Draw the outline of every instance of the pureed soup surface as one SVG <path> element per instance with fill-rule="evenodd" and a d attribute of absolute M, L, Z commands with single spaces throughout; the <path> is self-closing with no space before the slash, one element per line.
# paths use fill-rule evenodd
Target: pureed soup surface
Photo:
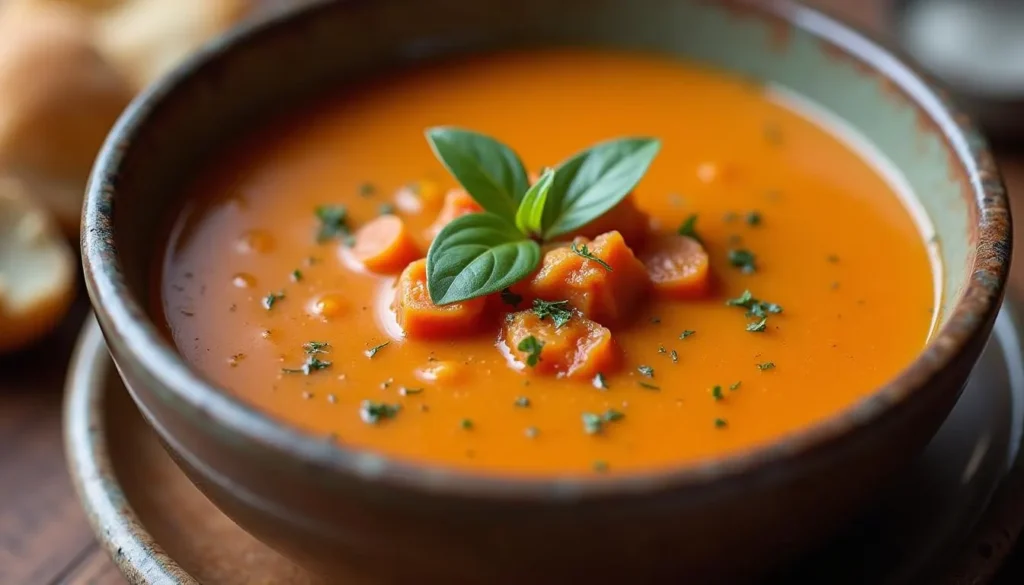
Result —
<path fill-rule="evenodd" d="M 490 55 L 435 65 L 346 88 L 330 100 L 258 133 L 222 156 L 196 184 L 170 238 L 162 269 L 161 303 L 171 333 L 184 358 L 212 381 L 277 418 L 344 444 L 410 461 L 496 473 L 547 475 L 648 470 L 696 462 L 764 444 L 845 409 L 897 374 L 922 349 L 931 330 L 935 297 L 932 268 L 922 234 L 888 182 L 847 144 L 763 87 L 687 64 L 645 55 L 576 50 L 547 50 Z M 353 264 L 344 236 L 335 239 L 314 211 L 321 205 L 344 205 L 352 230 L 391 210 L 402 219 L 425 256 L 429 230 L 455 181 L 431 152 L 422 132 L 435 125 L 456 125 L 494 136 L 517 151 L 530 170 L 541 170 L 598 141 L 621 136 L 660 137 L 663 148 L 632 195 L 657 228 L 672 235 L 689 217 L 710 258 L 711 290 L 699 298 L 681 301 L 648 294 L 629 303 L 636 310 L 627 321 L 610 327 L 620 364 L 595 377 L 557 377 L 509 360 L 510 352 L 500 337 L 507 307 L 490 301 L 475 334 L 428 340 L 403 339 L 390 309 L 399 268 L 380 276 Z M 784 309 L 768 316 L 763 331 L 747 331 L 760 320 L 725 302 L 747 291 Z M 753 252 L 755 271 L 744 270 L 735 250 Z M 367 417 L 365 400 L 382 409 Z"/>

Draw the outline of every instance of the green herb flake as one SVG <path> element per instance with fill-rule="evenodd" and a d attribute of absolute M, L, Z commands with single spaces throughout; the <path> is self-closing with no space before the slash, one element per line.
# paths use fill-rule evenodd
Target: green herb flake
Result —
<path fill-rule="evenodd" d="M 698 214 L 690 214 L 682 223 L 677 230 L 677 234 L 689 237 L 700 243 L 704 243 L 696 231 L 696 223 L 698 218 Z"/>
<path fill-rule="evenodd" d="M 718 401 L 723 400 L 724 396 L 721 385 L 714 385 L 710 391 L 712 396 L 714 400 Z"/>
<path fill-rule="evenodd" d="M 761 363 L 757 363 L 756 366 L 760 371 L 765 371 L 773 369 L 776 367 L 774 362 L 765 362 Z"/>
<path fill-rule="evenodd" d="M 747 331 L 756 332 L 762 332 L 765 330 L 767 317 L 770 314 L 779 314 L 784 311 L 780 305 L 755 298 L 749 290 L 745 290 L 743 294 L 737 298 L 727 300 L 725 305 L 746 308 L 745 317 L 761 319 L 747 325 Z"/>
<path fill-rule="evenodd" d="M 525 362 L 528 367 L 535 367 L 541 359 L 541 354 L 544 344 L 534 336 L 530 335 L 520 341 L 517 347 L 518 350 L 527 353 Z"/>
<path fill-rule="evenodd" d="M 420 387 L 403 387 L 399 390 L 399 394 L 403 396 L 407 396 L 420 394 L 424 392 L 424 388 Z"/>
<path fill-rule="evenodd" d="M 733 391 L 738 390 L 741 386 L 742 382 L 741 381 L 737 381 L 729 386 L 729 389 Z"/>
<path fill-rule="evenodd" d="M 329 342 L 311 341 L 303 344 L 303 349 L 307 355 L 313 355 L 321 353 L 327 353 L 330 347 Z"/>
<path fill-rule="evenodd" d="M 585 434 L 595 435 L 602 431 L 604 422 L 603 418 L 599 415 L 594 413 L 585 412 L 581 415 L 581 419 L 583 426 Z"/>
<path fill-rule="evenodd" d="M 363 422 L 367 424 L 376 424 L 383 420 L 395 418 L 401 410 L 401 404 L 390 405 L 385 403 L 368 400 L 364 400 L 361 404 L 359 413 Z"/>
<path fill-rule="evenodd" d="M 733 249 L 728 252 L 728 260 L 732 266 L 740 268 L 741 272 L 748 274 L 756 272 L 756 258 L 754 254 L 748 250 L 744 249 Z"/>
<path fill-rule="evenodd" d="M 573 314 L 568 304 L 568 300 L 556 301 L 545 301 L 541 299 L 534 299 L 532 309 L 541 321 L 548 317 L 552 319 L 555 325 L 556 329 L 565 325 L 571 318 Z"/>
<path fill-rule="evenodd" d="M 756 211 L 751 211 L 746 214 L 746 222 L 749 226 L 754 227 L 759 226 L 762 221 L 762 217 L 760 212 Z"/>
<path fill-rule="evenodd" d="M 613 409 L 609 409 L 601 416 L 605 422 L 613 422 L 618 421 L 625 418 L 625 414 L 619 411 Z"/>
<path fill-rule="evenodd" d="M 839 256 L 835 254 L 831 254 L 826 257 L 826 261 L 834 264 L 839 262 L 840 260 Z"/>
<path fill-rule="evenodd" d="M 638 385 L 642 388 L 654 391 L 660 391 L 660 387 L 653 384 L 647 383 L 639 380 Z"/>
<path fill-rule="evenodd" d="M 285 298 L 285 294 L 283 291 L 276 293 L 272 292 L 263 297 L 261 302 L 264 309 L 271 310 L 277 302 Z"/>
<path fill-rule="evenodd" d="M 390 345 L 390 341 L 386 341 L 378 345 L 372 347 L 363 352 L 367 358 L 372 359 L 381 350 L 389 345 Z"/>
<path fill-rule="evenodd" d="M 660 324 L 661 322 L 661 318 L 657 316 L 654 316 L 649 319 L 650 324 Z"/>
<path fill-rule="evenodd" d="M 300 282 L 303 278 L 303 272 L 299 269 L 295 269 L 290 273 L 290 278 L 292 282 Z"/>
<path fill-rule="evenodd" d="M 676 350 L 671 350 L 670 353 L 670 357 L 673 363 L 678 363 L 678 354 Z"/>
<path fill-rule="evenodd" d="M 746 327 L 746 331 L 751 332 L 765 332 L 766 328 L 767 317 L 763 317 L 758 321 L 748 323 Z"/>
<path fill-rule="evenodd" d="M 642 375 L 649 378 L 654 378 L 654 371 L 653 367 L 646 365 L 641 365 L 637 367 L 637 371 Z"/>
<path fill-rule="evenodd" d="M 666 348 L 662 345 L 659 345 L 657 351 L 659 354 L 663 354 L 667 353 L 667 352 Z"/>
<path fill-rule="evenodd" d="M 531 404 L 530 399 L 524 396 L 520 396 L 515 399 L 514 404 L 516 407 L 525 408 L 529 407 Z"/>
<path fill-rule="evenodd" d="M 728 423 L 726 419 L 722 418 L 715 418 L 714 421 L 714 426 L 717 428 L 722 429 L 728 426 Z"/>
<path fill-rule="evenodd" d="M 468 418 L 464 418 L 460 420 L 460 428 L 467 430 L 471 430 L 474 428 L 474 424 L 472 420 Z"/>
<path fill-rule="evenodd" d="M 382 216 L 387 215 L 395 215 L 395 208 L 392 204 L 388 203 L 382 203 L 378 208 L 378 214 Z"/>
<path fill-rule="evenodd" d="M 358 192 L 360 196 L 367 197 L 373 196 L 376 192 L 376 188 L 375 185 L 369 182 L 365 182 L 360 184 L 358 188 Z"/>
<path fill-rule="evenodd" d="M 597 473 L 605 473 L 609 471 L 609 466 L 607 462 L 602 460 L 597 460 L 592 463 L 592 469 Z"/>
<path fill-rule="evenodd" d="M 588 248 L 586 244 L 579 245 L 579 247 L 575 241 L 571 243 L 570 248 L 572 252 L 585 259 L 593 261 L 601 266 L 610 273 L 614 269 L 604 260 L 592 254 L 592 253 Z"/>
<path fill-rule="evenodd" d="M 693 335 L 697 332 L 693 330 L 684 330 L 679 336 L 679 340 L 684 340 Z"/>
<path fill-rule="evenodd" d="M 508 288 L 500 290 L 500 298 L 502 302 L 514 308 L 517 308 L 519 304 L 523 302 L 523 296 L 513 292 Z"/>
<path fill-rule="evenodd" d="M 603 390 L 607 390 L 609 387 L 607 383 L 606 379 L 603 373 L 599 372 L 593 377 L 592 383 L 594 387 Z"/>
<path fill-rule="evenodd" d="M 339 237 L 346 238 L 351 236 L 351 232 L 347 224 L 347 208 L 342 205 L 327 205 L 325 206 L 318 206 L 315 210 L 315 214 L 320 223 L 316 238 L 317 243 L 322 243 Z"/>

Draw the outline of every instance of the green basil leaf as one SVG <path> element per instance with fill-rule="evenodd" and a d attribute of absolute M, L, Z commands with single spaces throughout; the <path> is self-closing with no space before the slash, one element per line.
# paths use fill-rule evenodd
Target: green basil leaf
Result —
<path fill-rule="evenodd" d="M 444 227 L 431 244 L 427 256 L 427 286 L 431 300 L 437 305 L 445 305 L 501 291 L 529 275 L 540 263 L 541 253 L 539 245 L 525 236 L 510 221 L 488 212 L 460 216 Z"/>
<path fill-rule="evenodd" d="M 511 220 L 515 217 L 518 204 L 526 192 L 529 185 L 528 177 L 524 166 L 516 153 L 507 146 L 486 135 L 454 127 L 434 127 L 426 131 L 427 139 L 437 157 L 466 190 L 484 209 L 501 217 Z"/>
<path fill-rule="evenodd" d="M 616 205 L 633 189 L 643 176 L 660 149 L 661 141 L 651 138 L 623 138 L 600 143 L 575 155 L 561 164 L 556 170 L 553 184 L 549 192 L 544 217 L 544 237 L 549 238 L 572 232 L 600 216 Z"/>
<path fill-rule="evenodd" d="M 542 221 L 547 198 L 554 176 L 554 171 L 549 169 L 540 178 L 535 184 L 528 189 L 519 206 L 516 216 L 516 225 L 525 235 L 540 235 L 542 231 Z"/>

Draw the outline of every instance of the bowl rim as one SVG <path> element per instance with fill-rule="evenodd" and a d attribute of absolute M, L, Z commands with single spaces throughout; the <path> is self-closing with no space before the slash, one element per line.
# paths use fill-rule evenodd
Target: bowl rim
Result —
<path fill-rule="evenodd" d="M 301 7 L 248 23 L 201 49 L 181 66 L 146 89 L 128 107 L 105 140 L 90 177 L 84 204 L 81 245 L 87 288 L 106 337 L 175 398 L 204 415 L 203 424 L 219 426 L 252 445 L 284 455 L 302 464 L 359 481 L 411 491 L 468 497 L 527 500 L 580 499 L 649 494 L 671 489 L 719 487 L 742 476 L 745 482 L 773 479 L 784 464 L 819 455 L 890 419 L 915 396 L 922 396 L 964 349 L 981 346 L 999 308 L 1009 271 L 1012 232 L 1006 191 L 988 146 L 972 122 L 953 105 L 928 77 L 887 48 L 839 20 L 791 0 L 735 0 L 725 3 L 753 9 L 760 16 L 807 33 L 842 57 L 872 71 L 905 97 L 944 138 L 952 161 L 969 177 L 970 251 L 966 283 L 947 320 L 910 365 L 866 397 L 830 416 L 765 443 L 703 461 L 645 471 L 603 476 L 505 476 L 401 459 L 380 453 L 346 447 L 303 430 L 258 409 L 209 382 L 189 366 L 149 317 L 146 301 L 140 302 L 131 294 L 121 266 L 114 226 L 118 174 L 127 150 L 161 104 L 176 97 L 175 89 L 206 73 L 224 57 L 316 20 L 320 11 L 345 9 L 361 1 L 307 0 Z"/>

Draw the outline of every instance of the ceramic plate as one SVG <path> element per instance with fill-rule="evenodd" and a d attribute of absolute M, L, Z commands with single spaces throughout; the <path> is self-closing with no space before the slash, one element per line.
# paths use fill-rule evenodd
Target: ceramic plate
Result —
<path fill-rule="evenodd" d="M 1004 309 L 996 324 L 995 334 L 954 411 L 924 453 L 896 479 L 885 495 L 847 530 L 796 565 L 767 581 L 772 585 L 808 583 L 896 585 L 906 583 L 983 583 L 990 577 L 1015 540 L 1024 516 L 1020 487 L 1024 479 L 1019 449 L 1024 419 L 1024 373 L 1019 332 L 1010 309 Z M 84 328 L 67 382 L 65 431 L 70 472 L 97 535 L 131 583 L 232 585 L 246 583 L 305 585 L 328 583 L 291 564 L 226 519 L 179 471 L 140 416 L 116 374 L 99 329 L 91 318 Z"/>

